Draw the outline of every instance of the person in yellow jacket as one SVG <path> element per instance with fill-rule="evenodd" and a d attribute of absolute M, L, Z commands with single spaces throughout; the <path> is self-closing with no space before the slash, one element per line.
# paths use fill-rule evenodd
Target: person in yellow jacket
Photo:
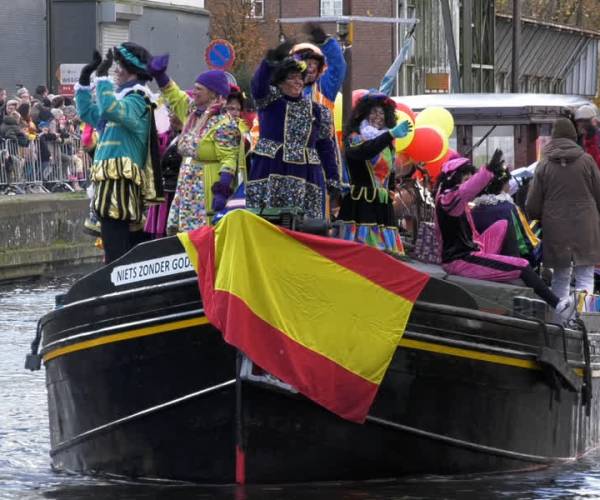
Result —
<path fill-rule="evenodd" d="M 230 89 L 226 74 L 220 70 L 205 71 L 196 78 L 193 91 L 193 102 L 188 96 L 176 83 L 167 76 L 168 54 L 152 58 L 149 68 L 170 108 L 184 125 L 178 144 L 179 153 L 184 157 L 179 173 L 176 190 L 167 223 L 167 233 L 172 234 L 192 230 L 205 225 L 209 225 L 213 214 L 223 209 L 235 186 L 235 176 L 239 160 L 241 136 L 237 122 L 224 112 L 223 108 Z"/>

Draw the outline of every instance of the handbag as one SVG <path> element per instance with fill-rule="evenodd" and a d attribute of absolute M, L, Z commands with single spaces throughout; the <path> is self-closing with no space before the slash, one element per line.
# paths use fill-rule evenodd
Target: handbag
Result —
<path fill-rule="evenodd" d="M 413 257 L 417 260 L 426 263 L 441 265 L 441 254 L 442 254 L 440 237 L 439 239 L 435 222 L 421 222 L 418 227 L 417 231 L 417 235 L 413 251 Z"/>

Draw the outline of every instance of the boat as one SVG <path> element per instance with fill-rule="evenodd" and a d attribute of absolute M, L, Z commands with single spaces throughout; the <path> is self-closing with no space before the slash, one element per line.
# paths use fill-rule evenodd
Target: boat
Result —
<path fill-rule="evenodd" d="M 364 424 L 344 420 L 296 392 L 294 388 L 259 370 L 236 349 L 227 344 L 205 316 L 196 276 L 178 239 L 173 237 L 141 244 L 120 259 L 80 280 L 59 300 L 59 306 L 40 320 L 40 355 L 45 364 L 48 393 L 52 465 L 56 470 L 139 478 L 214 483 L 250 482 L 257 483 L 394 478 L 409 474 L 452 474 L 509 471 L 574 460 L 598 445 L 600 438 L 598 425 L 600 361 L 594 354 L 600 344 L 600 335 L 568 330 L 535 318 L 514 317 L 487 311 L 485 295 L 501 308 L 496 288 L 502 288 L 507 306 L 510 298 L 522 300 L 525 289 L 519 286 L 487 284 L 493 296 L 472 280 L 432 276 L 414 307 L 406 329 Z"/>
<path fill-rule="evenodd" d="M 226 484 L 385 479 L 418 474 L 469 474 L 525 470 L 578 459 L 600 445 L 600 330 L 584 322 L 577 331 L 546 322 L 531 291 L 518 284 L 500 284 L 447 276 L 440 268 L 409 260 L 405 263 L 431 276 L 415 305 L 364 423 L 356 423 L 340 417 L 299 393 L 295 387 L 267 373 L 227 342 L 206 317 L 195 271 L 178 237 L 171 237 L 140 244 L 116 261 L 78 280 L 65 295 L 57 297 L 57 307 L 42 318 L 26 366 L 35 370 L 43 359 L 47 381 L 52 467 L 59 471 L 152 480 Z"/>

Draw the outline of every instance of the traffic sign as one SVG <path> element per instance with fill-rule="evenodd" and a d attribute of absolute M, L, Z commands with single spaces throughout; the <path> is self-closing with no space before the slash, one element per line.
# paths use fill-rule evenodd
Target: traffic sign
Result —
<path fill-rule="evenodd" d="M 225 39 L 216 39 L 211 41 L 205 51 L 205 60 L 208 67 L 214 70 L 223 70 L 225 71 L 231 69 L 235 60 L 235 51 L 233 45 Z"/>

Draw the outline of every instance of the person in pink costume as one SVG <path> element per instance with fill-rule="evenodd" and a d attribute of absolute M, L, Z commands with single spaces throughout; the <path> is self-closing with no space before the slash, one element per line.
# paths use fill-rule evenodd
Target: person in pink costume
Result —
<path fill-rule="evenodd" d="M 496 150 L 489 164 L 477 170 L 467 158 L 455 158 L 445 163 L 438 181 L 436 199 L 436 220 L 442 244 L 442 267 L 447 273 L 470 278 L 500 282 L 509 282 L 520 279 L 557 312 L 565 321 L 572 314 L 573 300 L 570 296 L 561 300 L 555 295 L 529 265 L 527 260 L 521 258 L 501 255 L 497 254 L 502 244 L 502 233 L 507 228 L 499 224 L 491 232 L 497 231 L 501 233 L 486 235 L 492 251 L 480 240 L 475 241 L 472 221 L 470 217 L 468 204 L 498 175 L 504 171 L 503 162 L 503 155 L 500 150 Z"/>

